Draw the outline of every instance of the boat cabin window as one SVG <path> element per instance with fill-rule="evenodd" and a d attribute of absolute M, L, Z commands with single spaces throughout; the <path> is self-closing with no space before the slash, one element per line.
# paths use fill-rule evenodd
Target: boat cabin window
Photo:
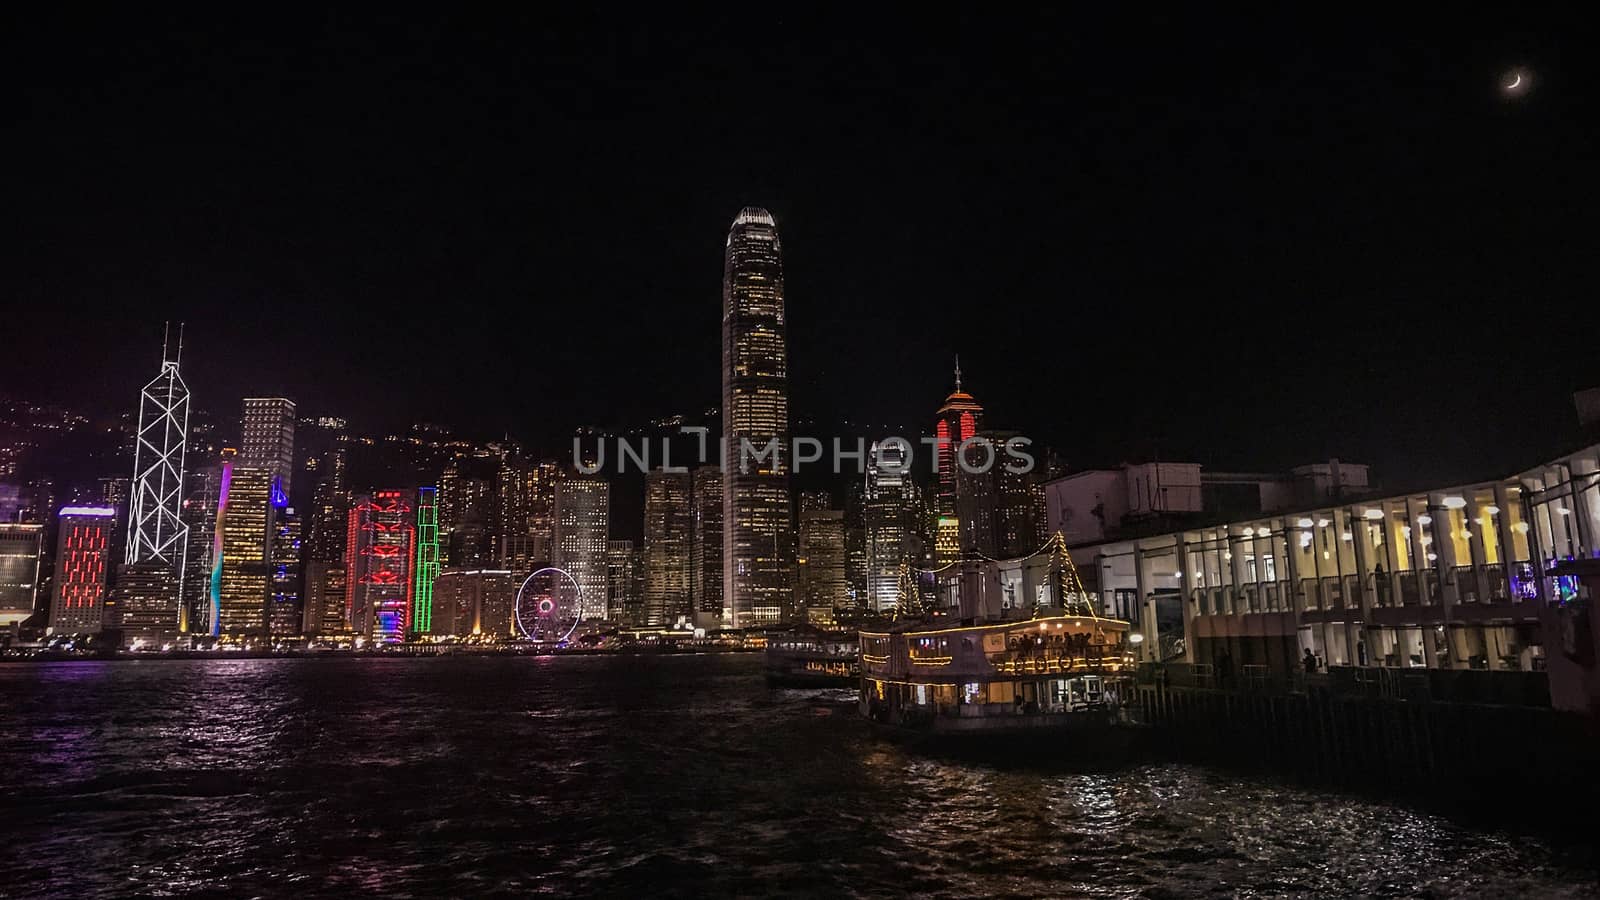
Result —
<path fill-rule="evenodd" d="M 1015 683 L 1010 682 L 993 682 L 988 685 L 988 703 L 1013 704 L 1017 695 Z"/>
<path fill-rule="evenodd" d="M 912 638 L 910 642 L 910 655 L 912 662 L 924 664 L 943 664 L 952 661 L 949 637 L 944 635 L 932 635 Z"/>
<path fill-rule="evenodd" d="M 861 639 L 863 660 L 870 663 L 875 662 L 879 663 L 887 662 L 889 654 L 889 638 L 885 636 L 863 636 Z"/>

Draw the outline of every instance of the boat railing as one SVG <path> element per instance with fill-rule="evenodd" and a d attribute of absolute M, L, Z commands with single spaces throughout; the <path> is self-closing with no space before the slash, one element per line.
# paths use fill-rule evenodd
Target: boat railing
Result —
<path fill-rule="evenodd" d="M 1046 648 L 1029 651 L 1007 651 L 988 654 L 991 666 L 999 673 L 1009 675 L 1030 675 L 1068 673 L 1081 670 L 1118 669 L 1131 666 L 1131 660 L 1128 654 L 1115 645 L 1092 645 L 1086 650 L 1074 652 L 1056 648 Z"/>

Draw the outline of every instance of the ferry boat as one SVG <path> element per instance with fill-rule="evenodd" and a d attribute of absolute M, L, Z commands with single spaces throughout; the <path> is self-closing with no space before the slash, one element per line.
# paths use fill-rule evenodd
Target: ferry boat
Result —
<path fill-rule="evenodd" d="M 826 632 L 809 629 L 769 633 L 764 654 L 766 678 L 769 685 L 787 687 L 855 687 L 860 677 L 858 636 L 853 632 Z"/>
<path fill-rule="evenodd" d="M 931 628 L 916 622 L 885 631 L 861 633 L 861 713 L 873 722 L 934 734 L 972 734 L 1098 728 L 1118 723 L 1121 699 L 1128 695 L 1135 666 L 1128 639 L 1128 622 L 1089 615 L 1059 615 L 953 628 Z"/>
<path fill-rule="evenodd" d="M 994 580 L 979 561 L 969 561 L 965 572 L 956 572 L 951 611 L 963 614 L 951 628 L 949 616 L 927 616 L 904 619 L 887 628 L 860 631 L 860 714 L 894 732 L 939 737 L 1047 736 L 1067 732 L 1106 734 L 1124 724 L 1123 700 L 1131 697 L 1138 635 L 1126 621 L 1098 616 L 1094 597 L 1085 590 L 1058 534 L 1036 556 L 1049 555 L 1040 601 L 1030 613 L 989 602 L 984 586 Z M 1052 741 L 1053 747 L 1071 742 Z"/>

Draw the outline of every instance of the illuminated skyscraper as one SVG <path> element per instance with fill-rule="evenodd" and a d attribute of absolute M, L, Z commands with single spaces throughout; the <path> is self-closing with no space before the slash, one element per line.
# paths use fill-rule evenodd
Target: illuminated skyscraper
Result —
<path fill-rule="evenodd" d="M 272 524 L 274 472 L 271 468 L 242 466 L 229 461 L 224 462 L 220 492 L 213 563 L 216 622 L 216 634 L 259 635 L 267 630 L 267 607 L 270 570 L 268 531 Z"/>
<path fill-rule="evenodd" d="M 724 601 L 723 566 L 723 483 L 721 470 L 715 466 L 701 466 L 692 472 L 692 504 L 693 524 L 691 552 L 691 595 L 695 626 L 708 629 L 725 628 L 730 617 Z"/>
<path fill-rule="evenodd" d="M 0 628 L 7 628 L 28 618 L 34 613 L 40 572 L 40 562 L 43 546 L 43 525 L 0 523 Z"/>
<path fill-rule="evenodd" d="M 94 634 L 102 631 L 107 590 L 109 544 L 116 513 L 113 507 L 64 507 L 60 512 L 49 628 L 51 634 Z"/>
<path fill-rule="evenodd" d="M 497 477 L 500 461 L 493 453 L 481 450 L 458 455 L 447 464 L 439 480 L 439 520 L 442 562 L 454 568 L 479 568 L 491 562 L 499 554 L 492 538 Z"/>
<path fill-rule="evenodd" d="M 314 561 L 306 563 L 305 596 L 303 607 L 303 629 L 309 634 L 324 636 L 341 634 L 351 631 L 348 619 L 346 569 L 342 563 L 336 564 Z"/>
<path fill-rule="evenodd" d="M 807 621 L 817 625 L 833 622 L 833 611 L 848 606 L 848 594 L 846 576 L 846 536 L 843 510 L 809 509 L 800 513 L 798 527 L 797 592 L 799 596 L 797 605 Z"/>
<path fill-rule="evenodd" d="M 342 423 L 336 420 L 328 426 L 339 431 L 333 446 L 322 454 L 313 493 L 312 516 L 305 554 L 303 628 L 308 634 L 331 635 L 349 631 L 345 556 L 348 544 L 350 493 L 347 474 L 349 453 L 348 442 L 342 432 Z"/>
<path fill-rule="evenodd" d="M 434 583 L 440 570 L 440 546 L 438 530 L 438 510 L 437 487 L 426 486 L 419 489 L 417 506 L 416 557 L 411 631 L 419 633 L 431 633 L 433 629 L 432 620 Z"/>
<path fill-rule="evenodd" d="M 536 476 L 528 501 L 528 530 L 530 541 L 530 553 L 529 566 L 535 568 L 549 565 L 554 556 L 554 500 L 555 488 L 561 474 L 558 464 L 549 460 L 540 462 L 535 466 Z"/>
<path fill-rule="evenodd" d="M 406 490 L 380 490 L 372 494 L 355 497 L 350 510 L 347 554 L 347 595 L 351 627 L 356 634 L 378 642 L 397 642 L 405 639 L 413 595 L 412 588 L 415 533 L 414 507 Z"/>
<path fill-rule="evenodd" d="M 296 422 L 294 401 L 284 398 L 246 398 L 243 402 L 243 414 L 241 432 L 241 443 L 237 465 L 271 469 L 280 479 L 284 494 L 290 493 L 293 471 L 295 430 Z"/>
<path fill-rule="evenodd" d="M 645 484 L 644 534 L 645 566 L 645 625 L 671 624 L 691 612 L 691 549 L 693 526 L 693 511 L 691 505 L 691 479 L 689 474 L 657 470 L 647 473 Z"/>
<path fill-rule="evenodd" d="M 295 636 L 303 632 L 303 581 L 301 575 L 302 521 L 294 508 L 285 506 L 275 509 L 271 549 L 267 625 L 269 633 L 275 637 Z"/>
<path fill-rule="evenodd" d="M 866 484 L 864 480 L 851 482 L 846 493 L 845 516 L 846 540 L 846 575 L 851 607 L 859 609 L 868 607 L 867 569 Z"/>
<path fill-rule="evenodd" d="M 560 470 L 553 461 L 534 461 L 513 448 L 503 451 L 493 498 L 493 554 L 501 567 L 514 571 L 528 571 L 549 564 L 552 552 L 551 539 L 553 526 L 551 517 L 554 486 Z"/>
<path fill-rule="evenodd" d="M 867 598 L 861 605 L 873 611 L 886 611 L 899 605 L 903 567 L 918 565 L 913 549 L 915 541 L 915 485 L 909 473 L 910 460 L 904 444 L 890 443 L 872 445 L 862 502 L 865 528 L 866 571 L 865 575 Z"/>
<path fill-rule="evenodd" d="M 181 332 L 175 349 L 164 339 L 162 370 L 141 392 L 138 428 L 134 451 L 133 472 L 128 509 L 128 527 L 125 562 L 129 564 L 149 564 L 166 568 L 172 573 L 173 596 L 168 597 L 175 621 L 180 601 L 179 593 L 188 545 L 187 528 L 181 519 L 190 394 L 178 371 L 182 345 Z"/>
<path fill-rule="evenodd" d="M 609 537 L 609 484 L 603 480 L 569 474 L 557 483 L 554 494 L 554 515 L 555 565 L 571 574 L 578 584 L 581 595 L 581 612 L 583 620 L 598 621 L 608 618 L 607 556 Z"/>
<path fill-rule="evenodd" d="M 726 242 L 722 305 L 722 350 L 724 454 L 723 580 L 732 628 L 774 623 L 791 604 L 793 591 L 791 506 L 788 490 L 789 458 L 785 309 L 782 255 L 775 220 L 765 209 L 744 208 L 735 219 Z"/>
<path fill-rule="evenodd" d="M 118 568 L 115 584 L 110 595 L 114 601 L 116 622 L 106 621 L 105 626 L 108 631 L 116 628 L 121 646 L 152 645 L 159 646 L 173 640 L 179 631 L 180 619 L 179 589 L 176 571 L 162 562 L 124 564 Z M 111 619 L 114 613 L 109 609 L 106 618 Z"/>
<path fill-rule="evenodd" d="M 959 558 L 962 549 L 960 535 L 958 492 L 959 482 L 956 452 L 963 442 L 975 436 L 981 424 L 983 409 L 971 396 L 962 390 L 960 365 L 957 359 L 955 370 L 955 388 L 938 410 L 935 431 L 937 442 L 939 481 L 935 533 L 935 554 L 937 565 L 943 566 Z"/>
<path fill-rule="evenodd" d="M 996 451 L 991 465 L 987 451 L 977 445 L 970 446 L 965 455 L 968 466 L 957 470 L 957 508 L 960 530 L 960 545 L 963 551 L 973 551 L 989 557 L 1010 558 L 1034 553 L 1046 539 L 1043 485 L 1036 471 L 1014 472 L 1015 461 L 1005 455 L 1004 448 L 1008 440 L 1019 436 L 1015 433 L 986 431 L 980 433 Z"/>

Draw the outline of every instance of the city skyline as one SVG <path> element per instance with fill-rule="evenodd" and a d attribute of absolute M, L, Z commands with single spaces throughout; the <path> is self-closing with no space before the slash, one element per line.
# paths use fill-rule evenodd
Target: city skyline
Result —
<path fill-rule="evenodd" d="M 1328 470 L 1341 497 L 1406 485 L 1369 476 L 1373 460 L 1335 457 L 1350 427 L 1322 429 L 1316 455 L 1275 463 L 1272 429 L 1251 428 L 1250 470 L 1228 472 L 1239 452 L 1214 444 L 1176 464 L 1164 429 L 1103 448 L 1097 429 L 1076 429 L 1059 449 L 1036 438 L 1060 432 L 1064 419 L 1038 414 L 1038 391 L 1050 378 L 1015 384 L 1031 356 L 1088 352 L 1099 325 L 1065 331 L 1062 348 L 1030 345 L 1036 317 L 1048 326 L 1050 305 L 964 303 L 905 308 L 886 324 L 883 307 L 857 306 L 833 323 L 838 330 L 882 330 L 845 390 L 809 412 L 796 412 L 790 389 L 829 368 L 827 360 L 791 367 L 787 255 L 780 215 L 753 203 L 734 214 L 722 247 L 720 401 L 707 402 L 697 390 L 671 397 L 673 412 L 641 424 L 575 427 L 570 461 L 546 420 L 494 440 L 470 439 L 413 406 L 404 427 L 380 432 L 379 442 L 409 444 L 371 454 L 374 431 L 348 426 L 364 413 L 386 416 L 381 394 L 341 408 L 337 389 L 313 392 L 310 408 L 275 387 L 295 366 L 232 366 L 249 377 L 238 425 L 196 403 L 178 372 L 186 325 L 165 322 L 160 375 L 145 386 L 137 413 L 114 416 L 106 434 L 129 433 L 134 479 L 99 474 L 87 500 L 127 514 L 127 529 L 96 532 L 125 563 L 102 577 L 105 629 L 157 639 L 166 632 L 284 637 L 348 629 L 368 641 L 399 641 L 432 632 L 433 588 L 441 570 L 525 572 L 556 565 L 578 586 L 582 620 L 659 628 L 683 622 L 708 632 L 832 618 L 814 598 L 835 597 L 834 607 L 898 615 L 955 597 L 953 565 L 1023 557 L 1081 523 L 1068 520 L 1087 500 L 1049 511 L 1044 482 L 1070 472 L 1096 485 L 1131 479 L 1135 493 L 1167 477 L 1148 513 L 1200 512 L 1165 494 L 1210 483 L 1213 503 Z M 980 391 L 997 415 L 967 391 L 959 354 L 953 354 L 952 389 L 930 418 L 932 392 L 909 424 L 849 418 L 857 396 L 903 398 L 892 382 L 921 369 L 896 356 L 907 348 L 928 363 L 942 341 L 976 346 L 978 382 L 1010 384 L 1009 392 Z M 666 440 L 703 422 L 722 437 L 720 473 L 703 440 L 689 468 L 654 468 L 647 451 L 634 481 L 625 476 L 624 440 L 613 451 L 619 479 L 596 473 L 577 458 L 582 439 L 603 458 L 607 437 Z M 1120 387 L 1140 401 L 1067 404 L 1113 431 L 1147 413 L 1151 372 L 1127 371 Z M 854 477 L 835 453 L 824 502 L 815 491 L 826 475 L 803 478 L 799 445 L 830 436 L 860 441 Z M 6 487 L 36 516 L 54 506 L 57 486 L 83 499 L 83 482 L 22 469 L 26 484 Z M 580 411 L 629 409 L 628 398 L 604 390 L 608 369 L 561 370 L 560 378 L 597 380 Z M 996 471 L 995 443 L 1037 444 L 1036 469 Z M 714 321 L 689 311 L 662 334 L 693 335 L 683 349 L 699 346 Z M 446 378 L 433 380 L 470 419 L 474 385 Z M 945 331 L 920 347 L 900 340 L 906 323 L 935 320 Z M 960 443 L 972 437 L 988 441 L 989 467 L 974 471 Z M 998 323 L 1012 334 L 1000 355 L 972 332 Z M 713 357 L 682 352 L 674 361 L 674 373 L 701 373 Z M 1325 412 L 1348 368 L 1334 367 L 1314 408 Z M 802 320 L 829 307 L 809 285 L 796 309 Z M 27 437 L 5 449 L 9 475 L 30 458 Z M 1498 464 L 1486 430 L 1472 454 L 1480 470 Z M 1518 68 L 1517 91 L 1501 86 L 1501 106 L 1531 105 Z M 1238 382 L 1222 388 L 1232 414 L 1249 416 Z M 1536 444 L 1573 446 L 1557 420 Z M 1447 450 L 1434 453 L 1433 480 L 1451 474 Z M 840 260 L 878 257 L 878 244 L 864 244 Z M 1278 424 L 1293 423 L 1298 404 L 1269 413 Z M 550 325 L 568 320 L 574 310 L 545 308 Z M 358 356 L 380 346 L 359 340 L 341 348 Z M 110 378 L 113 366 L 68 369 Z M 42 407 L 30 416 L 74 421 Z M 1456 317 L 1436 314 L 1429 322 L 1440 330 Z M 1383 445 L 1403 459 L 1405 440 Z M 1007 584 L 1009 606 L 1025 585 Z M 283 333 L 257 332 L 262 347 Z M 560 400 L 560 381 L 540 399 Z M 805 240 L 827 240 L 814 223 Z M 1063 394 L 1088 396 L 1070 381 Z M 1521 401 L 1534 410 L 1549 397 Z"/>

